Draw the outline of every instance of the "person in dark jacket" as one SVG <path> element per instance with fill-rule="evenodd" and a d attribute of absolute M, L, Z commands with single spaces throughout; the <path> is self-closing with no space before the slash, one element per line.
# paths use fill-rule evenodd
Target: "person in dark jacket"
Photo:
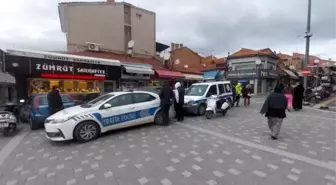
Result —
<path fill-rule="evenodd" d="M 160 93 L 159 94 L 161 101 L 161 107 L 163 115 L 163 123 L 164 125 L 168 125 L 169 123 L 169 112 L 171 104 L 171 100 L 173 97 L 173 92 L 169 85 L 170 84 L 166 81 L 165 81 L 162 88 Z"/>
<path fill-rule="evenodd" d="M 232 86 L 232 97 L 233 95 L 232 100 L 232 105 L 231 105 L 233 108 L 235 101 L 236 103 L 236 95 L 237 97 L 235 85 L 234 83 Z"/>
<path fill-rule="evenodd" d="M 265 114 L 268 120 L 268 124 L 271 131 L 271 139 L 276 140 L 280 131 L 283 121 L 283 120 L 286 116 L 287 103 L 287 99 L 284 94 L 284 87 L 281 83 L 275 87 L 275 88 L 273 93 L 268 96 L 264 103 L 260 112 L 261 114 Z"/>
<path fill-rule="evenodd" d="M 294 90 L 293 97 L 293 109 L 296 110 L 302 110 L 303 99 L 304 93 L 304 89 L 303 85 L 299 82 L 297 82 L 296 87 L 295 85 L 293 92 Z"/>
<path fill-rule="evenodd" d="M 63 109 L 63 103 L 60 95 L 59 90 L 57 86 L 53 86 L 51 91 L 48 93 L 47 97 L 49 109 L 49 114 L 52 115 L 57 112 Z"/>
<path fill-rule="evenodd" d="M 178 122 L 182 122 L 184 119 L 184 113 L 183 109 L 184 101 L 185 90 L 184 89 L 181 85 L 180 82 L 178 82 L 175 84 L 174 95 L 174 102 L 175 106 L 176 116 Z"/>

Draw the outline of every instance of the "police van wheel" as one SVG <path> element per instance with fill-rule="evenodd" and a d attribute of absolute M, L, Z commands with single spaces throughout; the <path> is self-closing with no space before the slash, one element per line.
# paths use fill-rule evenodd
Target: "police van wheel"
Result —
<path fill-rule="evenodd" d="M 203 116 L 205 114 L 206 110 L 206 108 L 204 104 L 200 104 L 202 105 L 199 105 L 198 110 L 198 114 L 199 116 Z"/>
<path fill-rule="evenodd" d="M 154 120 L 154 124 L 159 125 L 163 125 L 164 120 L 163 122 L 163 116 L 162 111 L 159 111 L 155 116 Z"/>
<path fill-rule="evenodd" d="M 76 127 L 74 131 L 74 136 L 77 141 L 82 143 L 91 141 L 97 138 L 99 134 L 99 127 L 95 122 L 91 121 L 86 121 L 81 123 L 77 126 Z"/>

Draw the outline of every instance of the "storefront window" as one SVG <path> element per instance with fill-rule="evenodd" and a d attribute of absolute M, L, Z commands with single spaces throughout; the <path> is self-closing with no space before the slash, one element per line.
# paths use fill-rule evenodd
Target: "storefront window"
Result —
<path fill-rule="evenodd" d="M 61 92 L 64 93 L 99 93 L 99 81 L 77 80 L 70 80 L 65 79 L 60 80 L 56 79 L 45 79 L 36 78 L 32 79 L 28 79 L 29 89 L 30 94 L 44 94 L 49 92 L 53 86 L 58 86 Z"/>

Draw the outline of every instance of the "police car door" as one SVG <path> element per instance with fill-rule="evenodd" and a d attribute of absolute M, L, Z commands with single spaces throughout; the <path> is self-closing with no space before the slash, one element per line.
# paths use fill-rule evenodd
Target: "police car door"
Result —
<path fill-rule="evenodd" d="M 110 103 L 112 107 L 107 109 L 101 109 L 100 113 L 102 117 L 102 126 L 108 130 L 126 127 L 134 125 L 136 117 L 134 111 L 134 106 L 132 97 L 131 93 L 127 94 L 123 94 L 115 97 L 106 103 Z"/>
<path fill-rule="evenodd" d="M 142 124 L 152 122 L 154 122 L 154 118 L 156 110 L 159 108 L 159 102 L 155 97 L 148 93 L 142 92 L 140 93 L 132 93 L 133 95 L 134 106 L 134 110 L 136 113 L 137 118 L 136 119 L 136 123 L 134 124 Z"/>

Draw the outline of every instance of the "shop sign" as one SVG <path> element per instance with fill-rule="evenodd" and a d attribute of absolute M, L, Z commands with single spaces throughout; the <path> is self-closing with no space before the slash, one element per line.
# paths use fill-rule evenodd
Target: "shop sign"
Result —
<path fill-rule="evenodd" d="M 270 70 L 262 70 L 261 68 L 260 73 L 260 77 L 265 78 L 278 78 L 279 75 L 278 75 L 276 71 Z"/>
<path fill-rule="evenodd" d="M 255 78 L 257 75 L 257 71 L 255 70 L 239 70 L 235 71 L 228 71 L 227 73 L 227 77 L 228 79 L 232 78 L 230 79 L 239 78 Z"/>
<path fill-rule="evenodd" d="M 32 60 L 31 63 L 31 71 L 33 74 L 36 73 L 53 73 L 58 74 L 56 73 L 63 74 L 77 74 L 86 75 L 101 76 L 105 76 L 106 67 L 105 66 L 95 65 L 86 64 L 72 63 L 57 61 L 47 62 L 43 60 Z"/>

